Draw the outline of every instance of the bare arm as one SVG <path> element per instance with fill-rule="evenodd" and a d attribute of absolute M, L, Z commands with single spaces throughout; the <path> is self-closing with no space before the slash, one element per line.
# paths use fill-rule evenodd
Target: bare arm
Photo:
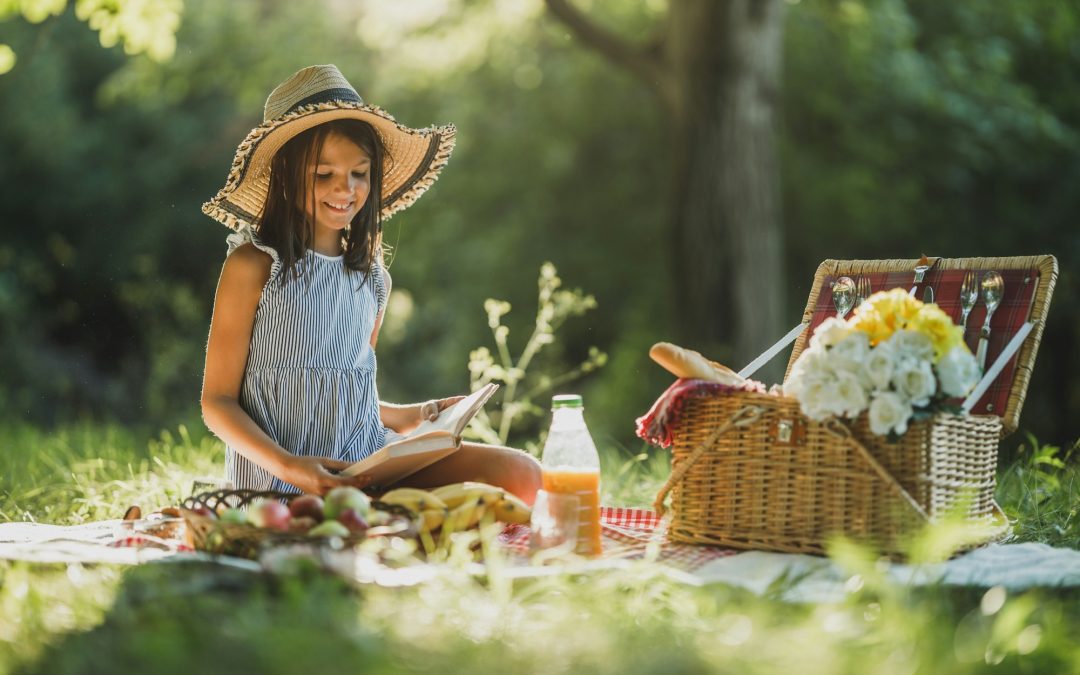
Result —
<path fill-rule="evenodd" d="M 368 482 L 365 477 L 350 478 L 335 476 L 328 469 L 342 469 L 349 463 L 330 459 L 295 456 L 270 438 L 239 405 L 239 394 L 246 364 L 256 309 L 264 286 L 269 277 L 272 260 L 249 244 L 236 250 L 225 262 L 218 285 L 208 342 L 201 402 L 203 417 L 209 429 L 236 451 L 272 474 L 306 492 L 323 493 L 338 485 L 351 484 L 360 486 Z"/>

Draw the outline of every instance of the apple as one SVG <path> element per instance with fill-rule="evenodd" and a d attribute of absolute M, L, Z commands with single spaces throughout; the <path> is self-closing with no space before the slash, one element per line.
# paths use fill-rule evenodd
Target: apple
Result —
<path fill-rule="evenodd" d="M 200 506 L 192 510 L 195 514 L 212 519 L 217 519 L 217 514 L 207 506 Z"/>
<path fill-rule="evenodd" d="M 321 522 L 324 518 L 324 502 L 322 498 L 316 495 L 306 494 L 297 497 L 292 500 L 289 505 L 289 509 L 293 518 L 305 517 L 309 517 L 313 519 L 317 522 Z"/>
<path fill-rule="evenodd" d="M 228 507 L 221 511 L 219 516 L 219 520 L 224 523 L 245 524 L 248 522 L 247 514 L 243 510 L 238 508 Z"/>
<path fill-rule="evenodd" d="M 289 532 L 306 533 L 318 524 L 316 520 L 309 516 L 298 516 L 290 519 L 288 525 Z"/>
<path fill-rule="evenodd" d="M 342 524 L 335 520 L 327 520 L 322 523 L 317 525 L 308 531 L 308 535 L 314 537 L 348 537 L 350 533 L 348 529 Z"/>
<path fill-rule="evenodd" d="M 327 520 L 337 519 L 340 514 L 347 509 L 353 509 L 358 516 L 366 517 L 370 509 L 370 498 L 357 488 L 347 486 L 335 487 L 327 493 L 324 502 L 324 515 Z"/>
<path fill-rule="evenodd" d="M 369 526 L 368 522 L 352 508 L 348 508 L 341 512 L 338 516 L 337 520 L 348 529 L 351 533 L 358 533 L 366 531 Z"/>
<path fill-rule="evenodd" d="M 249 520 L 258 527 L 266 528 L 283 531 L 288 529 L 291 515 L 288 507 L 279 501 L 271 499 L 258 500 L 249 507 Z"/>

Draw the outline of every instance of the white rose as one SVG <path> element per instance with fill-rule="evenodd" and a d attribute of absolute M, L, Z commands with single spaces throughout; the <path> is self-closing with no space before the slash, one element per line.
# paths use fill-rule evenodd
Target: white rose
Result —
<path fill-rule="evenodd" d="M 936 390 L 937 385 L 931 364 L 929 360 L 917 360 L 905 357 L 898 359 L 893 376 L 893 384 L 898 393 L 914 406 L 919 407 L 928 405 Z"/>
<path fill-rule="evenodd" d="M 809 418 L 816 421 L 822 421 L 832 415 L 828 405 L 832 397 L 830 384 L 825 378 L 805 378 L 800 382 L 800 386 L 797 392 L 791 392 L 789 387 L 785 386 L 785 391 L 793 394 L 799 402 L 801 411 Z"/>
<path fill-rule="evenodd" d="M 838 343 L 852 333 L 854 330 L 850 328 L 845 320 L 834 316 L 826 319 L 817 327 L 810 341 L 811 346 L 830 347 Z"/>
<path fill-rule="evenodd" d="M 906 357 L 917 360 L 932 360 L 934 356 L 934 348 L 931 339 L 921 332 L 909 330 L 898 330 L 889 338 L 889 342 L 893 348 L 898 359 Z"/>
<path fill-rule="evenodd" d="M 830 360 L 826 349 L 818 345 L 812 345 L 806 349 L 802 353 L 793 365 L 788 384 L 796 389 L 800 386 L 799 382 L 804 379 L 826 377 L 831 371 Z"/>
<path fill-rule="evenodd" d="M 807 348 L 796 361 L 785 387 L 785 392 L 798 400 L 802 411 L 807 417 L 819 421 L 832 415 L 831 407 L 833 399 L 834 376 L 829 353 L 819 342 Z"/>
<path fill-rule="evenodd" d="M 967 395 L 977 383 L 980 377 L 979 367 L 976 358 L 965 348 L 958 346 L 952 349 L 941 358 L 936 367 L 942 389 L 947 396 L 956 397 Z"/>
<path fill-rule="evenodd" d="M 829 351 L 830 363 L 837 372 L 844 371 L 853 374 L 857 374 L 861 372 L 864 364 L 871 351 L 868 333 L 860 331 L 854 331 L 831 347 Z"/>
<path fill-rule="evenodd" d="M 895 366 L 894 350 L 891 343 L 885 341 L 872 349 L 864 362 L 862 371 L 864 378 L 874 390 L 883 390 L 887 389 L 892 378 Z"/>
<path fill-rule="evenodd" d="M 875 435 L 885 435 L 892 431 L 899 435 L 906 432 L 908 422 L 913 412 L 911 406 L 904 401 L 900 396 L 892 392 L 881 392 L 876 394 L 870 404 L 868 416 L 871 430 Z"/>
<path fill-rule="evenodd" d="M 829 393 L 832 397 L 830 407 L 834 415 L 853 418 L 866 409 L 869 402 L 869 396 L 858 375 L 852 372 L 837 372 L 833 385 Z"/>

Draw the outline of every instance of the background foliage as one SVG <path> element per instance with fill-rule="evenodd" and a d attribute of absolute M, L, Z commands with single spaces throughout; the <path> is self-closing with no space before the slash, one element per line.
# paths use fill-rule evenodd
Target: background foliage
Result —
<path fill-rule="evenodd" d="M 283 77 L 310 63 L 335 62 L 365 97 L 414 127 L 453 121 L 459 127 L 459 145 L 445 174 L 423 200 L 387 223 L 395 290 L 380 346 L 380 388 L 386 400 L 421 400 L 467 388 L 469 351 L 492 344 L 484 299 L 506 299 L 515 310 L 503 318 L 515 354 L 533 328 L 537 270 L 551 260 L 568 288 L 579 287 L 596 298 L 598 308 L 568 321 L 532 368 L 560 373 L 587 359 L 594 345 L 608 354 L 608 364 L 579 382 L 594 432 L 605 445 L 637 449 L 632 424 L 671 380 L 646 357 L 651 343 L 669 338 L 677 292 L 664 248 L 670 219 L 667 122 L 644 86 L 579 45 L 545 13 L 540 0 L 383 3 L 185 0 L 171 59 L 165 46 L 103 49 L 101 28 L 89 30 L 75 14 L 81 4 L 54 3 L 62 13 L 22 18 L 11 0 L 0 4 L 0 41 L 18 57 L 0 87 L 0 415 L 45 426 L 87 418 L 158 428 L 196 419 L 203 349 L 226 230 L 201 214 L 198 207 L 220 187 L 237 143 L 259 120 L 263 98 Z M 1080 403 L 1076 264 L 1080 260 L 1079 193 L 1071 188 L 1080 177 L 1080 7 L 1059 1 L 804 0 L 790 2 L 786 12 L 781 163 L 788 266 L 787 315 L 798 317 L 818 261 L 827 258 L 1055 254 L 1063 270 L 1021 424 L 1047 443 L 1073 446 Z M 663 12 L 664 3 L 593 0 L 589 11 L 605 25 L 630 37 L 645 35 Z M 538 433 L 538 423 L 522 425 L 511 440 L 523 445 Z M 180 4 L 155 3 L 165 17 Z"/>

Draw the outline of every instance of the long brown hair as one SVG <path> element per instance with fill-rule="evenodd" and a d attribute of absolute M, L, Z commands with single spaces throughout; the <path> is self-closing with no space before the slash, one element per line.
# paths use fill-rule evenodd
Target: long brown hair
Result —
<path fill-rule="evenodd" d="M 281 281 L 284 286 L 289 276 L 297 277 L 296 262 L 305 256 L 314 243 L 314 202 L 309 213 L 304 211 L 308 195 L 314 195 L 315 174 L 309 169 L 319 159 L 326 137 L 331 133 L 339 133 L 360 147 L 370 158 L 370 191 L 364 204 L 342 236 L 345 264 L 350 270 L 363 271 L 369 277 L 377 259 L 381 259 L 381 221 L 383 164 L 391 160 L 378 134 L 371 125 L 360 120 L 342 119 L 323 123 L 297 134 L 280 148 L 272 159 L 268 193 L 258 225 L 258 236 L 279 253 L 283 270 Z"/>

